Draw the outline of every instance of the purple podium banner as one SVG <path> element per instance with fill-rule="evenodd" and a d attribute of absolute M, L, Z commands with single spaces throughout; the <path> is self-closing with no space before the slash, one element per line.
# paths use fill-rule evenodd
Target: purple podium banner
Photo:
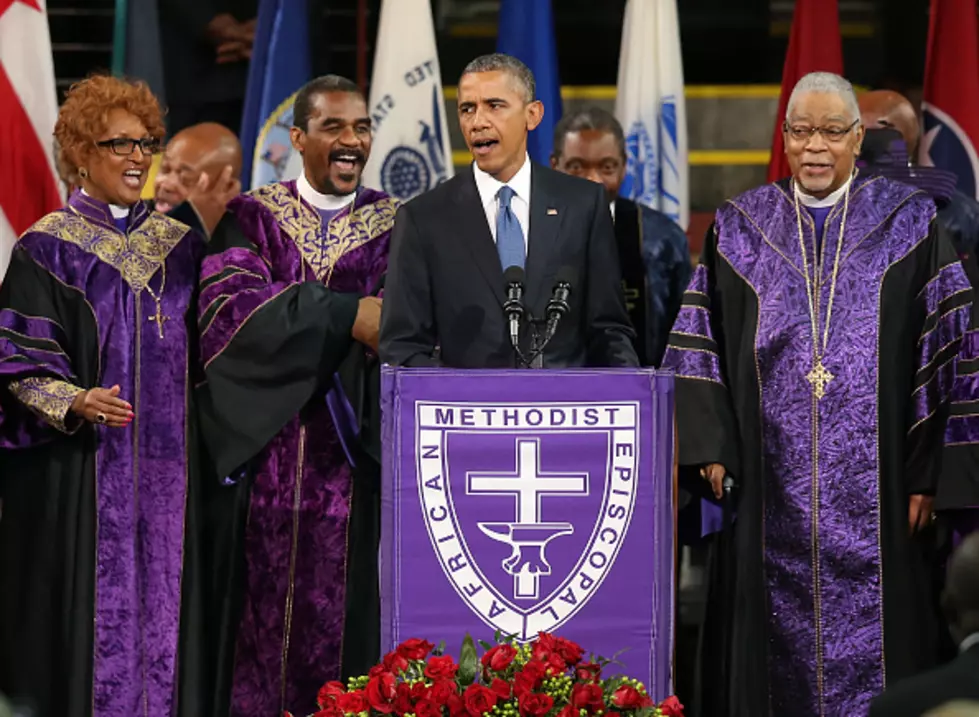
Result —
<path fill-rule="evenodd" d="M 385 369 L 382 375 L 384 461 L 381 552 L 382 650 L 388 651 L 406 638 L 421 637 L 457 650 L 466 634 L 489 641 L 497 630 L 527 642 L 543 631 L 577 641 L 589 653 L 619 661 L 614 671 L 642 680 L 655 700 L 671 695 L 674 615 L 674 585 L 673 376 L 648 370 L 470 371 L 444 369 Z"/>

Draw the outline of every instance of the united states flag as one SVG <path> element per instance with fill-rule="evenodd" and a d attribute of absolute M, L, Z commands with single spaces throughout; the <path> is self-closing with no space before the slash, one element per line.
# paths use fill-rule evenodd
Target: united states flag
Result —
<path fill-rule="evenodd" d="M 30 227 L 33 222 L 62 204 L 61 191 L 55 168 L 52 135 L 57 115 L 57 100 L 45 0 L 0 0 L 0 281 L 5 273 L 15 239 Z"/>

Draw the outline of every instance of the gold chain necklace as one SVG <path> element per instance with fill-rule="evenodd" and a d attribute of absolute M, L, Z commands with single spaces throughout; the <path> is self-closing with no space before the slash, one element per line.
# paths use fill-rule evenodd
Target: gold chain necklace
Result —
<path fill-rule="evenodd" d="M 164 323 L 170 320 L 170 317 L 162 313 L 162 296 L 165 290 L 166 278 L 166 259 L 160 265 L 161 279 L 159 292 L 158 294 L 148 285 L 152 275 L 148 278 L 144 288 L 155 302 L 156 311 L 146 319 L 157 324 L 158 334 L 160 339 L 164 339 L 164 333 L 163 329 Z M 97 230 L 100 228 L 85 216 L 72 206 L 68 207 L 87 224 Z M 128 248 L 128 242 L 129 236 L 128 232 L 121 232 L 126 239 Z M 118 230 L 113 227 L 114 232 Z"/>
<path fill-rule="evenodd" d="M 826 386 L 836 377 L 825 368 L 822 360 L 826 351 L 833 304 L 848 211 L 848 204 L 852 182 L 852 178 L 847 184 L 844 196 L 844 207 L 836 250 L 822 343 L 820 347 L 819 338 L 819 318 L 821 314 L 822 262 L 819 257 L 824 253 L 820 251 L 818 257 L 814 251 L 814 270 L 811 278 L 808 262 L 808 254 L 805 246 L 799 197 L 798 184 L 793 179 L 793 193 L 797 222 L 799 240 L 807 291 L 812 332 L 813 350 L 813 366 L 806 378 L 812 386 L 817 399 L 822 399 L 825 395 Z"/>

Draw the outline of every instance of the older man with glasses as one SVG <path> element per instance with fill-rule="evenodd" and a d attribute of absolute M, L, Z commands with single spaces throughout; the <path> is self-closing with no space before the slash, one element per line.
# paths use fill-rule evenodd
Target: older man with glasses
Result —
<path fill-rule="evenodd" d="M 705 699 L 718 701 L 708 713 L 737 717 L 865 714 L 870 700 L 888 682 L 927 667 L 935 656 L 938 631 L 925 561 L 916 534 L 929 523 L 955 357 L 969 322 L 972 292 L 952 246 L 936 223 L 933 199 L 911 186 L 859 173 L 854 165 L 865 136 L 854 92 L 844 77 L 816 72 L 801 79 L 789 101 L 783 132 L 792 178 L 746 192 L 719 209 L 672 333 L 664 365 L 676 370 L 680 463 L 710 493 L 721 498 L 727 476 L 734 479 L 738 513 L 732 540 L 718 551 L 731 572 L 726 595 L 713 591 L 707 629 L 716 649 L 706 650 Z"/>

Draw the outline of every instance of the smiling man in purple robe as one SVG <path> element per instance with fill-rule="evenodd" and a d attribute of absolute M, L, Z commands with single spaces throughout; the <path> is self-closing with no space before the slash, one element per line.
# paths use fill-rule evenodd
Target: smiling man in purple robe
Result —
<path fill-rule="evenodd" d="M 385 271 L 396 202 L 385 194 L 358 186 L 371 147 L 371 122 L 363 95 L 351 81 L 331 75 L 308 83 L 295 97 L 292 143 L 304 160 L 299 180 L 266 185 L 232 201 L 213 235 L 201 273 L 199 321 L 206 382 L 202 388 L 202 429 L 219 478 L 236 485 L 216 501 L 210 520 L 214 561 L 212 606 L 222 633 L 216 714 L 250 717 L 309 711 L 323 682 L 370 667 L 379 647 L 377 572 L 378 479 L 376 456 L 365 450 L 359 417 L 376 378 L 376 356 L 365 347 L 376 348 L 381 299 L 375 298 Z"/>
<path fill-rule="evenodd" d="M 718 212 L 670 339 L 665 365 L 677 372 L 680 465 L 704 477 L 717 497 L 726 473 L 740 486 L 733 543 L 720 552 L 733 572 L 731 592 L 712 595 L 707 638 L 718 646 L 705 668 L 707 713 L 741 717 L 775 714 L 781 717 L 839 716 L 865 713 L 870 699 L 890 682 L 925 668 L 936 658 L 938 633 L 921 530 L 930 520 L 956 355 L 969 324 L 972 293 L 954 249 L 935 219 L 935 203 L 911 186 L 854 171 L 864 133 L 852 86 L 840 76 L 817 72 L 801 79 L 789 101 L 783 132 L 793 178 L 752 190 L 728 202 Z"/>

